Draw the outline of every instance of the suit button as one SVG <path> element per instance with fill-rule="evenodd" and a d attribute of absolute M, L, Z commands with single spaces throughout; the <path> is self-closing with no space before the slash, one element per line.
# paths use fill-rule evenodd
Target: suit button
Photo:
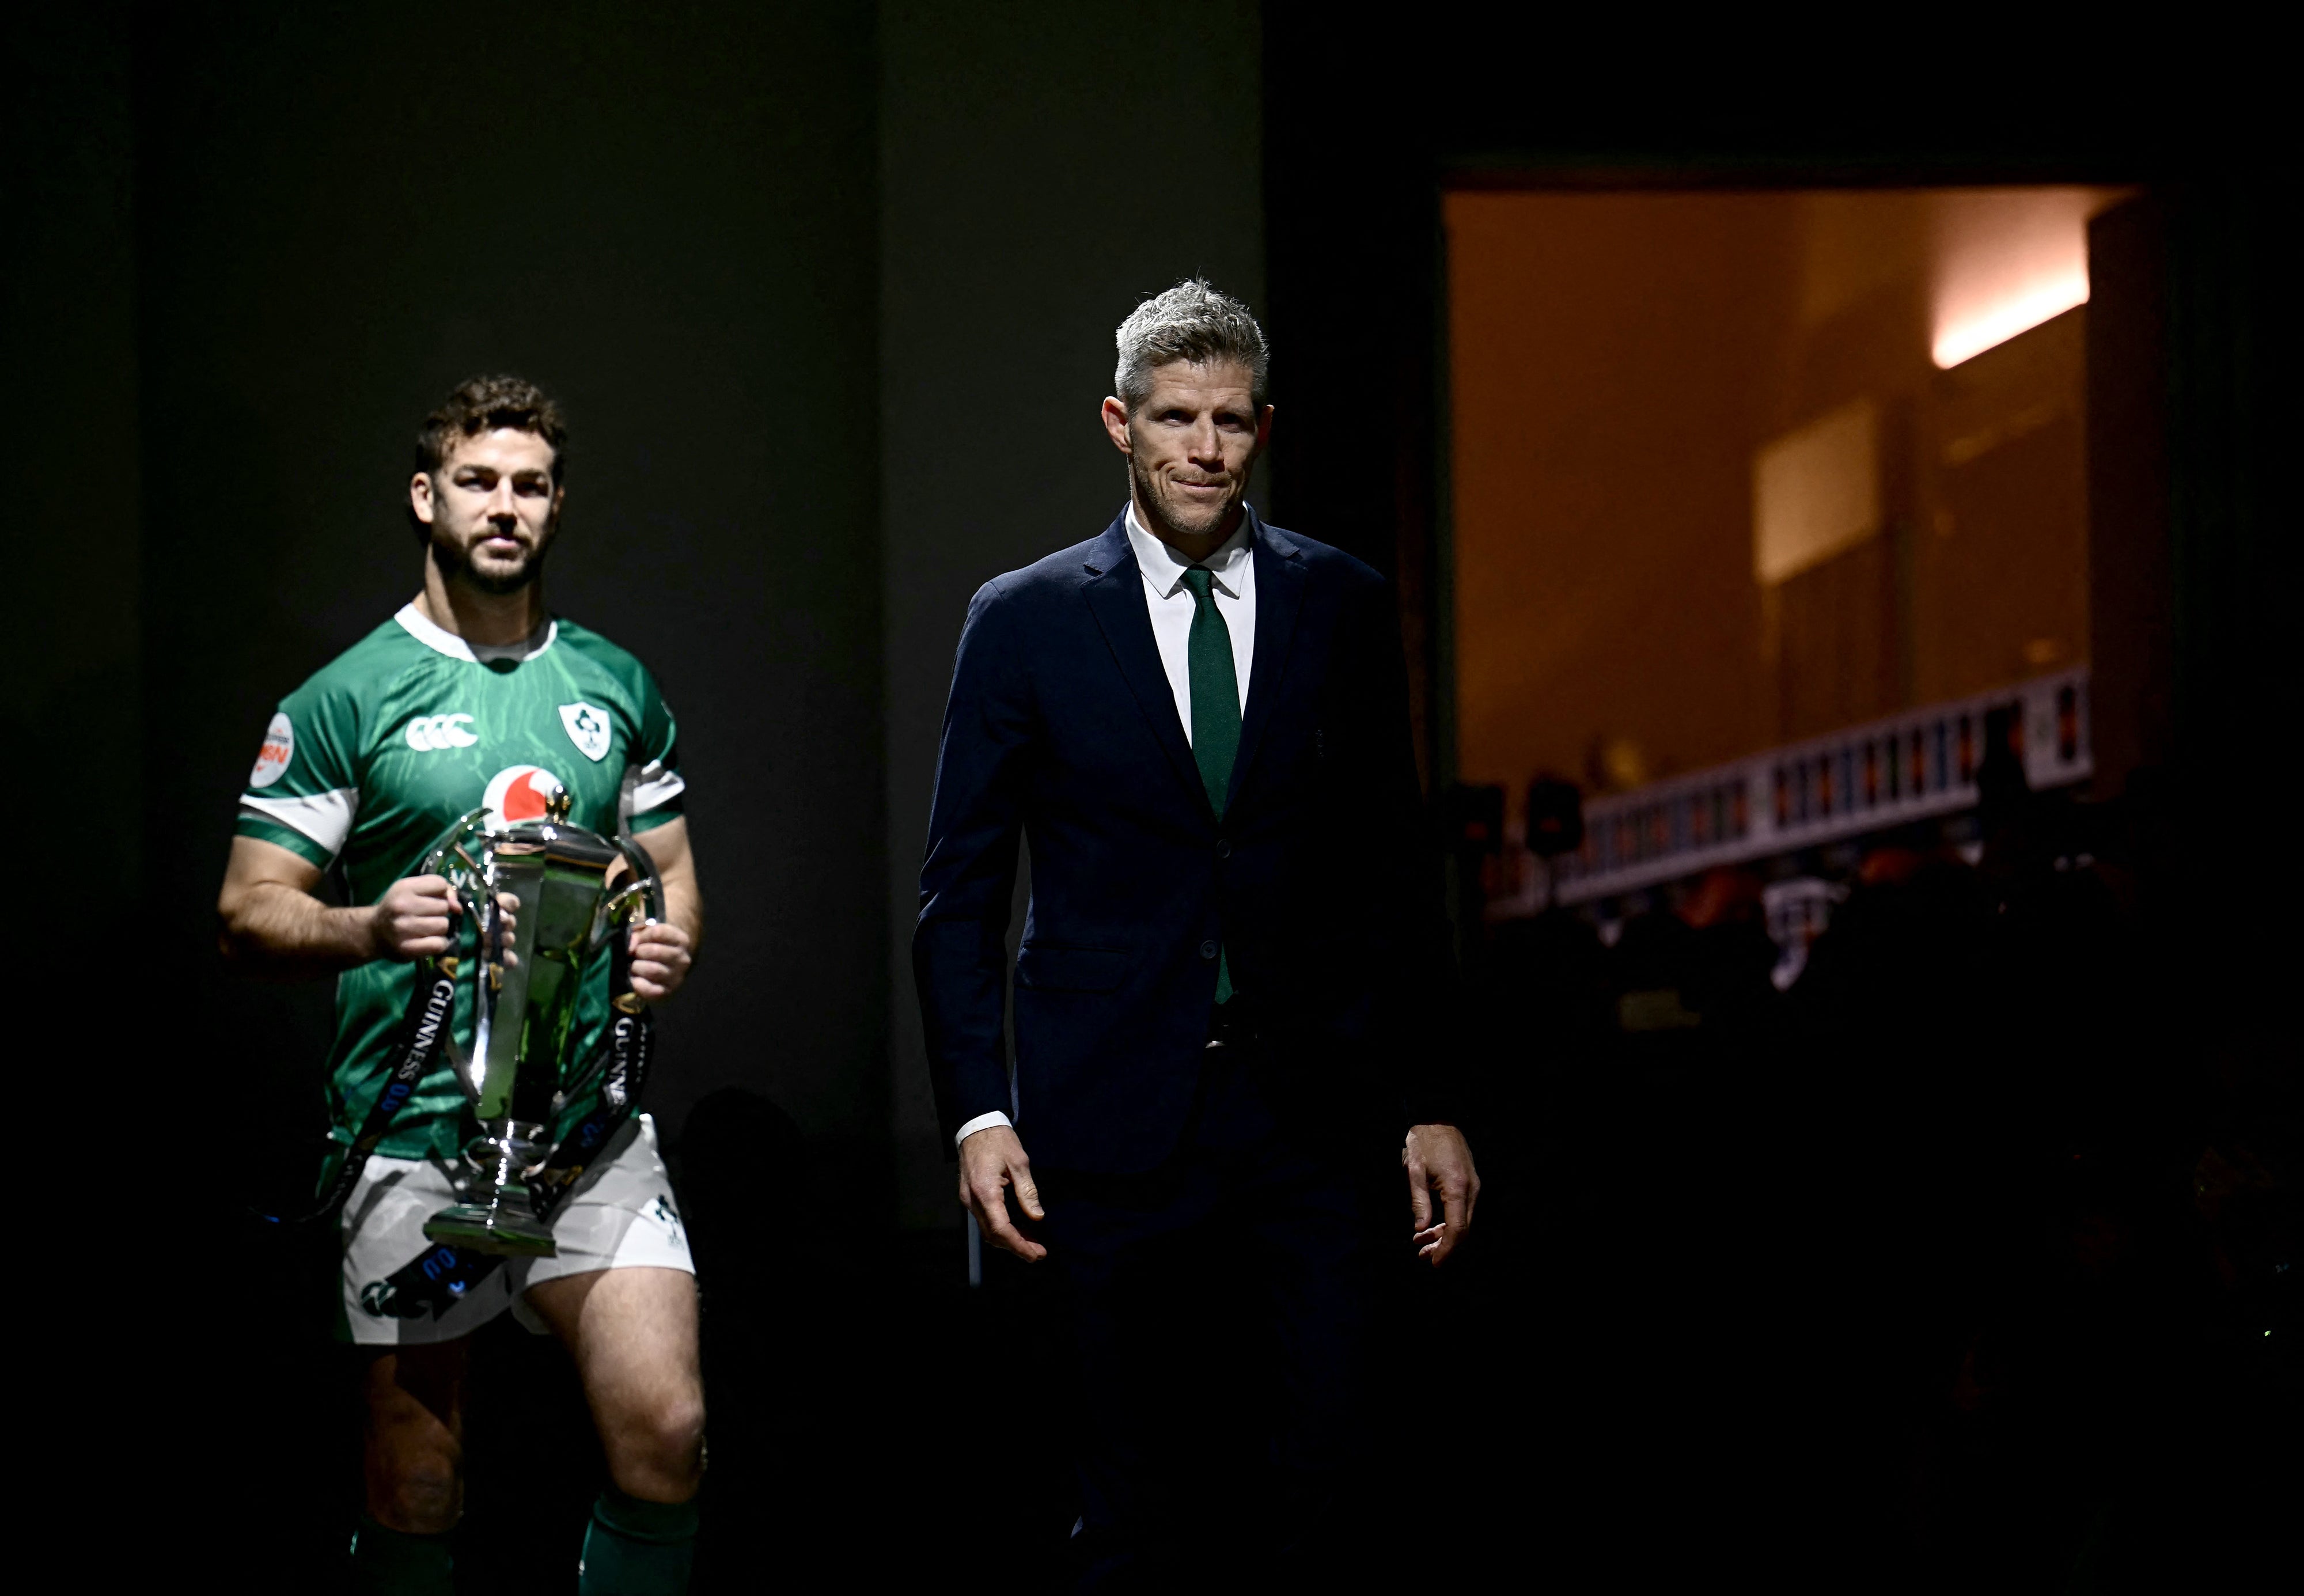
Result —
<path fill-rule="evenodd" d="M 1232 849 L 1228 840 L 1220 840 L 1217 843 L 1216 849 L 1216 857 L 1221 859 L 1228 859 L 1232 854 Z"/>
<path fill-rule="evenodd" d="M 1201 942 L 1199 950 L 1200 956 L 1205 959 L 1215 959 L 1218 953 L 1218 944 L 1213 939 Z"/>

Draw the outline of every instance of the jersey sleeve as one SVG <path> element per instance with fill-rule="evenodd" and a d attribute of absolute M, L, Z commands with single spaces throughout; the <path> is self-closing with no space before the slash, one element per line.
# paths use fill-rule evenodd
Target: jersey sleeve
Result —
<path fill-rule="evenodd" d="M 235 832 L 287 848 L 324 871 L 335 862 L 352 830 L 360 797 L 357 773 L 360 724 L 358 707 L 349 693 L 308 686 L 284 702 L 270 721 L 240 803 Z"/>
<path fill-rule="evenodd" d="M 683 815 L 684 781 L 678 769 L 677 725 L 652 675 L 643 671 L 640 681 L 639 739 L 632 751 L 633 769 L 628 777 L 625 818 L 632 834 L 639 835 Z"/>

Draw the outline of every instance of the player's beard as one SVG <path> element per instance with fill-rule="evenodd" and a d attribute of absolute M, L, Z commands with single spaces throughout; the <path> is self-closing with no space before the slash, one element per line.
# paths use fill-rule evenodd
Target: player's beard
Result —
<path fill-rule="evenodd" d="M 515 593 L 540 580 L 554 528 L 547 524 L 543 541 L 511 568 L 481 569 L 473 562 L 469 549 L 460 547 L 436 529 L 431 544 L 432 555 L 445 580 L 462 583 L 480 593 L 497 597 Z"/>

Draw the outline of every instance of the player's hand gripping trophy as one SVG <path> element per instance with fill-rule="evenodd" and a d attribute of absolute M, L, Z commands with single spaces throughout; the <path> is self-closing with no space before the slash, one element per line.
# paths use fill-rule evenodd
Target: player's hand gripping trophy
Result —
<path fill-rule="evenodd" d="M 625 928 L 634 919 L 664 917 L 662 888 L 647 852 L 627 840 L 606 838 L 568 822 L 568 795 L 555 794 L 545 818 L 490 828 L 485 810 L 473 810 L 443 835 L 414 873 L 444 875 L 473 912 L 463 915 L 457 951 L 419 962 L 419 990 L 447 981 L 455 993 L 440 1018 L 440 1043 L 471 1098 L 480 1131 L 463 1149 L 472 1170 L 463 1200 L 436 1213 L 423 1228 L 433 1241 L 496 1254 L 551 1256 L 556 1249 L 538 1197 L 556 1198 L 598 1148 L 556 1150 L 543 1141 L 562 1107 L 598 1081 L 614 1110 L 638 1089 L 648 1016 L 631 987 Z M 606 1045 L 574 1078 L 563 1080 L 585 968 L 604 942 L 613 942 L 611 1002 L 616 1012 Z M 557 1183 L 546 1194 L 536 1189 L 539 1178 Z M 631 874 L 611 882 L 620 860 Z"/>

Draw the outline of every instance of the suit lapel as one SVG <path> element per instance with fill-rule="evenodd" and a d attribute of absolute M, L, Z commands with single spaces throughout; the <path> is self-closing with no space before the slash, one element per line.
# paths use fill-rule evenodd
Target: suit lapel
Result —
<path fill-rule="evenodd" d="M 1237 797 L 1275 713 L 1304 594 L 1308 569 L 1299 552 L 1262 523 L 1252 511 L 1251 557 L 1255 562 L 1257 613 L 1252 665 L 1240 742 L 1227 792 L 1227 813 Z"/>
<path fill-rule="evenodd" d="M 1205 790 L 1175 708 L 1174 698 L 1151 628 L 1139 569 L 1126 535 L 1124 511 L 1098 541 L 1083 591 L 1089 608 L 1140 711 L 1175 773 L 1195 796 L 1202 814 L 1209 813 Z M 1264 635 L 1259 625 L 1258 646 Z"/>

